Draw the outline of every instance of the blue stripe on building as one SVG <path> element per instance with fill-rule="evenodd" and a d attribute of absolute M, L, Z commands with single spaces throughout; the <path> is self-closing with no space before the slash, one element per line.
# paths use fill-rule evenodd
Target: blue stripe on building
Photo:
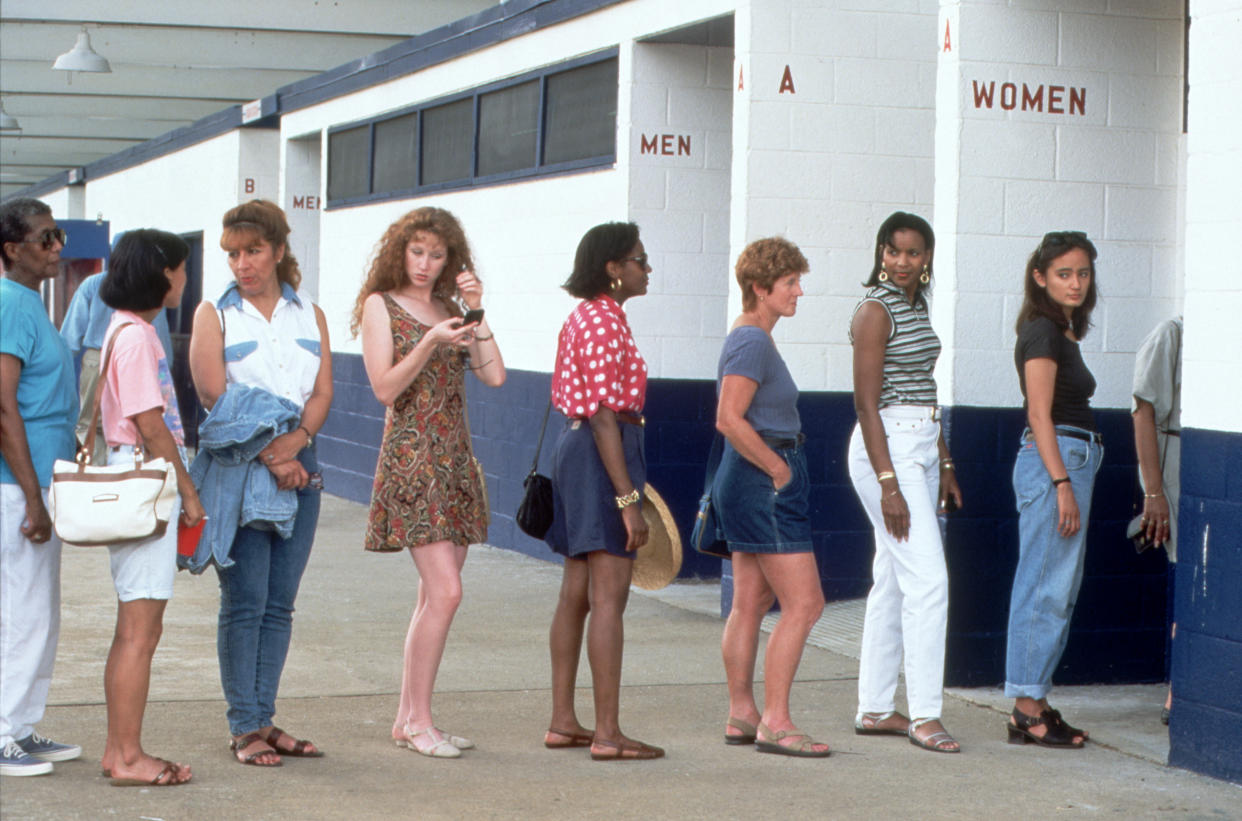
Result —
<path fill-rule="evenodd" d="M 1106 450 L 1093 498 L 1085 576 L 1066 652 L 1054 680 L 1061 684 L 1163 681 L 1166 667 L 1166 561 L 1162 550 L 1137 555 L 1123 533 L 1136 499 L 1135 461 L 1130 416 L 1125 410 L 1096 411 Z M 967 505 L 948 519 L 946 549 L 951 584 L 946 684 L 952 686 L 995 685 L 1003 681 L 1008 601 L 1017 554 L 1017 520 L 1010 476 L 1024 419 L 1020 408 L 961 408 L 947 411 L 945 422 Z M 825 595 L 830 601 L 859 597 L 868 592 L 873 548 L 871 529 L 847 476 L 846 453 L 855 418 L 851 394 L 844 392 L 806 392 L 798 402 L 807 442 L 815 549 Z M 489 543 L 554 562 L 555 558 L 545 545 L 522 534 L 512 520 L 533 455 L 549 391 L 550 375 L 510 369 L 504 387 L 490 390 L 472 379 L 466 380 L 474 451 L 486 469 L 492 513 Z M 666 499 L 686 542 L 702 488 L 704 462 L 714 433 L 715 387 L 712 381 L 652 379 L 647 390 L 647 444 L 649 479 Z M 372 395 L 359 355 L 334 353 L 335 396 L 332 411 L 319 438 L 319 454 L 329 491 L 364 504 L 369 498 L 383 425 L 383 409 Z M 728 563 L 688 551 L 681 578 L 722 578 L 722 600 L 727 602 L 732 591 Z M 552 446 L 563 419 L 553 412 L 540 464 L 541 472 L 549 472 Z"/>
<path fill-rule="evenodd" d="M 1181 474 L 1182 492 L 1179 509 L 1179 557 L 1176 586 L 1177 635 L 1173 643 L 1174 705 L 1170 723 L 1170 764 L 1242 783 L 1242 614 L 1242 459 L 1242 434 L 1186 428 L 1182 433 Z"/>

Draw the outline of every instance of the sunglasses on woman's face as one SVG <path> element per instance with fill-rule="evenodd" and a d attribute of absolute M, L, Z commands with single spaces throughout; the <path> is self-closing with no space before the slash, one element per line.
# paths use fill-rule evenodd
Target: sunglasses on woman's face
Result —
<path fill-rule="evenodd" d="M 67 233 L 62 229 L 58 227 L 53 229 L 48 229 L 41 233 L 37 238 L 29 240 L 23 240 L 23 244 L 30 243 L 39 243 L 44 250 L 50 250 L 55 242 L 59 242 L 62 247 L 67 244 Z"/>

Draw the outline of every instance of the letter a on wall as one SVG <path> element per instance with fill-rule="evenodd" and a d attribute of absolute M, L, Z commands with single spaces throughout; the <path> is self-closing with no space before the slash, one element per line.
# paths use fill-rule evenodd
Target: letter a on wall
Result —
<path fill-rule="evenodd" d="M 739 65 L 737 90 L 739 91 L 744 90 L 744 70 L 743 66 Z"/>
<path fill-rule="evenodd" d="M 952 52 L 950 26 L 950 22 L 947 18 L 945 21 L 945 30 L 942 51 L 945 52 Z"/>
<path fill-rule="evenodd" d="M 790 67 L 786 64 L 779 87 L 778 93 L 789 93 L 794 94 L 796 93 Z"/>

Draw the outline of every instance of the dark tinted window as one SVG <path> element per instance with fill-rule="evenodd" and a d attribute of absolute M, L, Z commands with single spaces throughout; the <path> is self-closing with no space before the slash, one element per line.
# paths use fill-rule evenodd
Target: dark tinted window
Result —
<path fill-rule="evenodd" d="M 369 191 L 369 124 L 333 133 L 329 135 L 328 196 L 330 200 L 366 195 Z"/>
<path fill-rule="evenodd" d="M 473 142 L 473 99 L 467 99 L 424 110 L 422 129 L 423 148 L 421 184 L 425 185 L 470 177 Z"/>
<path fill-rule="evenodd" d="M 372 175 L 372 192 L 376 193 L 411 189 L 417 185 L 418 156 L 417 151 L 417 113 L 375 123 L 373 168 Z"/>
<path fill-rule="evenodd" d="M 612 154 L 615 150 L 617 91 L 617 61 L 613 59 L 548 76 L 547 83 L 546 116 L 543 164 L 552 164 Z"/>
<path fill-rule="evenodd" d="M 539 102 L 539 81 L 531 81 L 480 96 L 478 166 L 478 175 L 483 176 L 533 167 L 536 162 L 536 149 Z"/>

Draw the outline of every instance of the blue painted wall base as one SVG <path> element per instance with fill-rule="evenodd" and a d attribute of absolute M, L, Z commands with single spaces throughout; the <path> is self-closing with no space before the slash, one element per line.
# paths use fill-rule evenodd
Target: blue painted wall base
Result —
<path fill-rule="evenodd" d="M 1182 433 L 1181 477 L 1182 491 L 1179 507 L 1179 561 L 1175 580 L 1177 633 L 1173 643 L 1173 706 L 1170 723 L 1170 764 L 1242 783 L 1242 594 L 1242 488 L 1242 434 L 1186 428 Z"/>

